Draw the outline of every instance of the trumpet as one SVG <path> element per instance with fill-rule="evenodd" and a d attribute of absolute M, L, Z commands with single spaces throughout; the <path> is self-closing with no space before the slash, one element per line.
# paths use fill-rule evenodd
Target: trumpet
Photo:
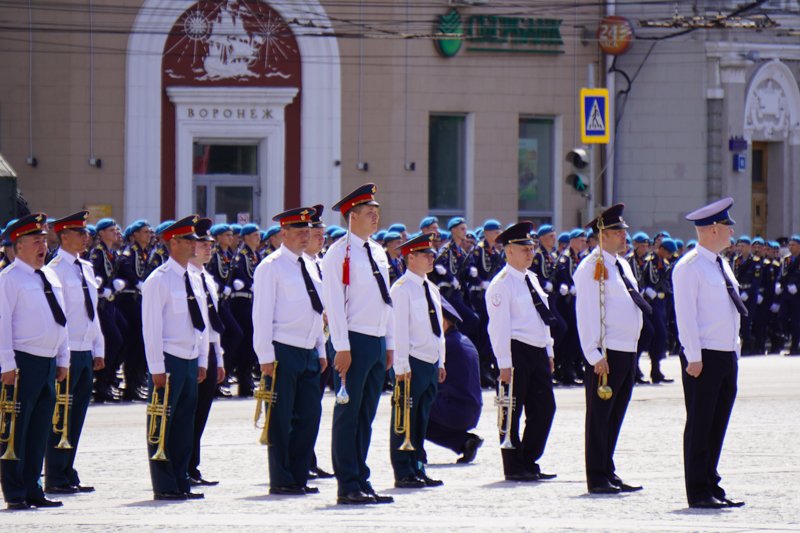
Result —
<path fill-rule="evenodd" d="M 403 381 L 404 385 L 401 390 L 400 380 L 396 380 L 393 397 L 394 409 L 394 433 L 397 435 L 405 435 L 403 443 L 398 447 L 398 451 L 414 451 L 415 449 L 411 442 L 411 429 L 410 412 L 412 404 L 411 389 L 411 378 L 409 373 Z"/>
<path fill-rule="evenodd" d="M 503 439 L 500 445 L 501 449 L 515 449 L 515 447 L 511 442 L 511 437 L 512 413 L 516 405 L 516 400 L 513 394 L 513 383 L 514 369 L 512 366 L 511 371 L 511 377 L 507 389 L 500 381 L 497 395 L 495 399 L 495 404 L 498 408 L 497 419 L 497 427 L 500 434 Z"/>
<path fill-rule="evenodd" d="M 69 421 L 69 412 L 73 399 L 73 395 L 69 393 L 70 389 L 70 374 L 68 370 L 64 381 L 60 383 L 56 380 L 56 400 L 55 407 L 52 419 L 53 432 L 61 435 L 60 442 L 54 447 L 57 449 L 67 450 L 73 448 L 68 439 Z M 63 416 L 61 413 L 63 409 Z"/>
<path fill-rule="evenodd" d="M 341 384 L 335 398 L 336 404 L 342 405 L 347 404 L 350 400 L 349 395 L 346 388 L 346 377 L 342 376 L 341 380 Z"/>
<path fill-rule="evenodd" d="M 270 423 L 272 407 L 277 401 L 277 393 L 275 392 L 276 380 L 276 373 L 278 362 L 275 360 L 273 368 L 273 375 L 270 377 L 262 373 L 258 388 L 254 392 L 254 396 L 256 400 L 256 407 L 254 417 L 254 428 L 261 428 L 258 424 L 262 413 L 262 400 L 264 403 L 264 420 L 263 429 L 259 441 L 263 445 L 270 445 L 268 434 Z M 270 383 L 267 384 L 268 377 Z"/>
<path fill-rule="evenodd" d="M 6 449 L 4 454 L 0 456 L 0 460 L 7 460 L 14 461 L 19 460 L 14 451 L 15 440 L 16 417 L 20 412 L 21 405 L 18 401 L 19 370 L 17 370 L 13 387 L 13 392 L 11 400 L 8 399 L 9 387 L 3 384 L 0 390 L 0 444 L 6 444 Z"/>
<path fill-rule="evenodd" d="M 165 451 L 167 420 L 170 415 L 169 399 L 170 385 L 170 374 L 167 372 L 162 401 L 159 401 L 158 392 L 154 385 L 153 395 L 151 402 L 147 407 L 147 413 L 150 417 L 148 436 L 148 444 L 157 445 L 157 451 L 149 458 L 154 461 L 168 461 Z"/>

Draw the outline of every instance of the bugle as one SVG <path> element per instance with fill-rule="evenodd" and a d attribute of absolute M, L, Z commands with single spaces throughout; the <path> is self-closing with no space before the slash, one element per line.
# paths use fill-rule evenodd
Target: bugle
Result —
<path fill-rule="evenodd" d="M 170 415 L 169 401 L 170 385 L 170 374 L 166 373 L 166 382 L 163 394 L 163 398 L 159 402 L 158 391 L 154 386 L 151 402 L 147 407 L 147 413 L 150 417 L 148 436 L 148 444 L 157 445 L 157 451 L 149 458 L 154 461 L 168 461 L 165 451 L 167 420 Z"/>
<path fill-rule="evenodd" d="M 411 442 L 411 429 L 410 412 L 412 404 L 411 391 L 411 377 L 410 372 L 403 381 L 402 389 L 400 380 L 396 380 L 393 399 L 394 407 L 394 433 L 397 435 L 405 435 L 404 441 L 398 448 L 399 451 L 414 451 L 415 449 Z"/>
<path fill-rule="evenodd" d="M 277 401 L 277 394 L 275 391 L 278 361 L 274 362 L 272 377 L 262 373 L 258 388 L 254 392 L 254 396 L 256 400 L 256 407 L 254 417 L 254 427 L 259 428 L 263 428 L 259 440 L 260 444 L 269 446 L 269 435 L 268 435 L 270 423 L 272 407 Z M 264 404 L 264 422 L 263 426 L 258 426 L 262 411 L 262 401 Z M 266 382 L 269 378 L 269 383 Z"/>
<path fill-rule="evenodd" d="M 57 449 L 71 449 L 73 448 L 68 439 L 69 421 L 69 413 L 73 398 L 72 394 L 70 394 L 70 373 L 68 369 L 65 379 L 61 382 L 56 381 L 56 401 L 52 419 L 53 433 L 62 435 L 59 442 L 55 447 Z"/>
<path fill-rule="evenodd" d="M 0 455 L 0 460 L 9 460 L 14 461 L 19 460 L 14 451 L 15 442 L 16 418 L 20 411 L 20 404 L 18 400 L 19 370 L 17 370 L 14 381 L 12 398 L 8 400 L 9 387 L 3 384 L 0 390 L 0 445 L 5 444 L 7 448 L 1 457 Z"/>
<path fill-rule="evenodd" d="M 512 413 L 516 405 L 516 400 L 513 394 L 513 385 L 514 368 L 510 368 L 511 376 L 507 389 L 502 382 L 498 382 L 499 388 L 494 402 L 498 409 L 497 418 L 497 427 L 501 437 L 503 437 L 501 444 L 501 449 L 515 449 L 515 447 L 511 442 Z"/>

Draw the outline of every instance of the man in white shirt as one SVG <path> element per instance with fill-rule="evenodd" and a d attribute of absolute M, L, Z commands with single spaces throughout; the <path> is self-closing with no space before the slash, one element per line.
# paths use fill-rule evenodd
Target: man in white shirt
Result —
<path fill-rule="evenodd" d="M 410 380 L 410 392 L 411 404 L 408 418 L 404 418 L 404 425 L 409 427 L 411 444 L 415 450 L 399 450 L 405 439 L 405 433 L 397 434 L 395 430 L 397 409 L 392 409 L 390 437 L 390 456 L 397 488 L 417 488 L 439 486 L 444 482 L 427 477 L 424 466 L 424 445 L 431 408 L 437 393 L 437 384 L 445 380 L 445 344 L 441 297 L 437 286 L 426 278 L 433 269 L 436 251 L 432 234 L 423 234 L 404 243 L 399 246 L 408 270 L 395 282 L 390 291 L 393 303 L 395 348 L 393 364 L 395 374 L 401 395 L 393 400 L 401 402 L 400 410 L 404 410 L 406 380 Z"/>
<path fill-rule="evenodd" d="M 301 495 L 319 493 L 319 489 L 307 485 L 312 453 L 318 431 L 321 414 L 321 404 L 319 392 L 319 375 L 328 363 L 324 353 L 324 342 L 321 293 L 322 286 L 316 266 L 302 255 L 310 239 L 309 228 L 314 209 L 302 207 L 289 210 L 272 218 L 281 225 L 282 245 L 262 261 L 255 270 L 253 287 L 254 295 L 253 307 L 254 347 L 263 374 L 274 380 L 277 399 L 272 405 L 269 432 L 268 456 L 269 460 L 270 494 L 285 495 Z"/>
<path fill-rule="evenodd" d="M 552 382 L 553 362 L 553 341 L 549 327 L 556 321 L 547 304 L 547 296 L 535 274 L 529 270 L 534 255 L 533 228 L 531 222 L 522 222 L 509 227 L 497 237 L 506 254 L 506 264 L 491 282 L 486 292 L 486 306 L 489 320 L 488 333 L 500 372 L 500 387 L 511 382 L 511 371 L 513 366 L 513 394 L 515 405 L 511 413 L 510 440 L 515 449 L 501 449 L 505 480 L 526 482 L 552 479 L 557 475 L 542 472 L 537 462 L 544 452 L 556 408 Z M 519 435 L 520 419 L 523 409 L 526 414 L 526 424 L 521 441 Z"/>
<path fill-rule="evenodd" d="M 88 211 L 81 211 L 55 221 L 51 225 L 58 238 L 59 248 L 55 257 L 48 265 L 57 275 L 61 283 L 64 296 L 70 352 L 69 380 L 72 399 L 67 418 L 67 438 L 72 448 L 64 449 L 56 447 L 61 439 L 61 433 L 51 432 L 45 458 L 45 492 L 57 494 L 73 494 L 79 492 L 94 492 L 94 487 L 81 484 L 74 462 L 93 388 L 93 372 L 104 369 L 104 357 L 105 341 L 101 330 L 97 308 L 98 298 L 96 281 L 91 263 L 79 258 L 86 249 L 86 243 Z M 63 424 L 63 417 L 59 424 Z"/>
<path fill-rule="evenodd" d="M 334 375 L 335 389 L 339 389 L 344 379 L 350 402 L 335 405 L 332 432 L 332 459 L 338 486 L 338 503 L 356 505 L 393 502 L 393 497 L 376 493 L 369 481 L 370 470 L 366 463 L 374 420 L 386 371 L 392 364 L 394 346 L 393 333 L 392 305 L 389 289 L 388 259 L 382 247 L 369 239 L 377 231 L 379 218 L 379 205 L 374 198 L 376 187 L 370 183 L 360 187 L 338 202 L 332 209 L 340 211 L 349 224 L 349 232 L 329 247 L 322 264 L 323 280 L 323 292 L 332 344 L 336 351 L 334 366 L 338 375 Z"/>
<path fill-rule="evenodd" d="M 4 454 L 11 445 L 19 460 L 0 460 L 0 483 L 9 510 L 62 506 L 63 503 L 46 499 L 39 482 L 55 404 L 55 382 L 65 380 L 69 365 L 69 353 L 62 287 L 58 277 L 44 262 L 47 251 L 45 223 L 47 218 L 42 212 L 23 216 L 5 229 L 5 237 L 11 242 L 16 256 L 12 264 L 0 273 L 0 367 L 2 383 L 6 388 L 9 402 L 14 394 L 13 387 L 18 374 L 17 400 L 19 404 L 19 411 L 16 415 L 14 442 L 2 447 Z"/>
<path fill-rule="evenodd" d="M 728 423 L 737 394 L 738 358 L 740 351 L 739 329 L 741 316 L 747 317 L 747 310 L 739 295 L 738 284 L 727 261 L 718 254 L 730 245 L 734 222 L 727 211 L 733 206 L 733 198 L 724 198 L 688 214 L 686 219 L 694 222 L 699 244 L 676 264 L 673 275 L 676 320 L 682 347 L 681 360 L 685 368 L 682 377 L 687 415 L 684 436 L 684 465 L 687 496 L 690 508 L 741 507 L 745 502 L 730 499 L 720 485 L 721 478 L 717 468 Z"/>
<path fill-rule="evenodd" d="M 194 424 L 193 448 L 188 467 L 190 483 L 196 486 L 215 486 L 219 482 L 204 479 L 199 469 L 201 446 L 201 441 L 218 385 L 226 378 L 223 359 L 224 352 L 221 343 L 221 336 L 225 329 L 219 306 L 218 288 L 213 276 L 204 267 L 211 259 L 214 240 L 210 233 L 212 221 L 208 218 L 200 218 L 195 225 L 195 233 L 198 237 L 195 250 L 195 256 L 190 259 L 188 270 L 200 280 L 206 305 L 202 308 L 204 321 L 209 326 L 208 333 L 209 350 L 208 357 L 207 377 L 198 387 L 198 398 Z"/>
<path fill-rule="evenodd" d="M 585 443 L 585 459 L 588 490 L 593 494 L 614 494 L 641 490 L 641 486 L 625 484 L 616 474 L 613 454 L 632 393 L 636 375 L 636 350 L 643 323 L 643 313 L 651 313 L 652 309 L 638 291 L 636 280 L 627 261 L 619 255 L 625 250 L 627 225 L 622 216 L 624 204 L 617 204 L 604 212 L 588 225 L 603 244 L 595 248 L 578 266 L 573 276 L 576 289 L 576 316 L 581 347 L 587 364 L 584 382 L 586 394 Z M 598 381 L 605 375 L 612 390 L 612 398 L 602 399 L 598 396 Z M 600 279 L 602 275 L 604 298 L 600 299 Z M 600 256 L 601 252 L 603 258 L 601 267 Z"/>
<path fill-rule="evenodd" d="M 193 228 L 198 218 L 195 214 L 174 222 L 162 234 L 171 257 L 147 278 L 142 287 L 143 338 L 150 377 L 150 399 L 159 390 L 159 401 L 163 402 L 164 388 L 169 378 L 169 391 L 165 444 L 166 461 L 150 460 L 150 472 L 155 500 L 181 500 L 202 498 L 204 494 L 191 492 L 188 467 L 192 449 L 193 430 L 198 394 L 198 383 L 205 381 L 208 362 L 208 329 L 201 309 L 206 305 L 200 278 L 188 271 L 189 261 L 195 254 L 196 235 Z M 152 457 L 158 447 L 148 442 L 148 454 Z"/>

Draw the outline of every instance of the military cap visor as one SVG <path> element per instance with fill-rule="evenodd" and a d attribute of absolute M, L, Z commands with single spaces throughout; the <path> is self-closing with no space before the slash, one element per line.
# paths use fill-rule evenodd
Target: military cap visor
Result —
<path fill-rule="evenodd" d="M 210 230 L 212 226 L 212 220 L 209 218 L 200 218 L 197 222 L 194 227 L 195 233 L 199 241 L 213 242 L 213 238 L 211 234 Z"/>
<path fill-rule="evenodd" d="M 353 191 L 342 199 L 331 208 L 335 211 L 340 211 L 344 216 L 354 207 L 358 205 L 366 205 L 379 206 L 380 204 L 374 198 L 377 189 L 374 183 L 369 183 L 361 186 Z"/>
<path fill-rule="evenodd" d="M 16 242 L 21 237 L 31 235 L 44 235 L 47 233 L 45 227 L 47 216 L 43 213 L 34 213 L 25 216 L 8 225 L 5 232 L 5 238 L 12 244 Z"/>
<path fill-rule="evenodd" d="M 67 230 L 86 230 L 87 222 L 89 215 L 89 211 L 83 210 L 68 216 L 53 221 L 50 225 L 56 233 Z"/>
<path fill-rule="evenodd" d="M 273 221 L 279 222 L 280 227 L 290 227 L 305 228 L 310 227 L 313 217 L 316 213 L 316 209 L 309 207 L 301 207 L 297 208 L 291 209 L 277 215 L 272 218 Z"/>
<path fill-rule="evenodd" d="M 423 234 L 408 240 L 400 245 L 401 253 L 405 256 L 415 252 L 421 252 L 435 254 L 435 250 L 433 242 L 435 234 Z"/>
<path fill-rule="evenodd" d="M 503 245 L 515 244 L 525 246 L 535 244 L 531 235 L 533 231 L 533 226 L 531 222 L 521 222 L 511 226 L 500 234 L 498 237 L 498 241 Z"/>
<path fill-rule="evenodd" d="M 735 225 L 735 221 L 729 216 L 729 209 L 733 206 L 734 202 L 733 198 L 727 197 L 711 203 L 686 215 L 686 220 L 694 222 L 694 226 L 701 227 L 718 224 L 725 225 Z"/>
<path fill-rule="evenodd" d="M 175 222 L 163 229 L 161 236 L 165 241 L 177 238 L 195 241 L 199 239 L 195 232 L 195 226 L 200 220 L 198 215 L 190 215 Z"/>
<path fill-rule="evenodd" d="M 598 231 L 607 230 L 628 229 L 629 227 L 622 216 L 624 205 L 620 203 L 614 205 L 603 212 L 585 227 L 596 234 Z"/>

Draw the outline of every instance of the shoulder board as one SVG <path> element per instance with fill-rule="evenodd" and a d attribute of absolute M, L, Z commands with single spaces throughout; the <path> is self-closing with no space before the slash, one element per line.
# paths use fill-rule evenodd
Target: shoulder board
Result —
<path fill-rule="evenodd" d="M 130 249 L 126 249 L 123 253 L 124 256 L 129 256 L 131 255 L 131 251 Z"/>
<path fill-rule="evenodd" d="M 686 263 L 688 264 L 693 262 L 698 258 L 699 254 L 691 252 L 685 255 L 684 255 L 682 260 L 681 263 Z"/>
<path fill-rule="evenodd" d="M 101 243 L 97 243 L 99 244 L 95 245 L 93 249 L 103 251 L 103 245 Z"/>
<path fill-rule="evenodd" d="M 2 272 L 3 274 L 11 271 L 15 269 L 17 265 L 16 262 L 11 262 L 6 268 L 2 270 Z"/>
<path fill-rule="evenodd" d="M 405 283 L 406 279 L 405 277 L 402 277 L 396 281 L 393 286 L 399 287 L 403 285 Z M 432 283 L 428 285 L 433 285 Z"/>
<path fill-rule="evenodd" d="M 158 248 L 155 253 L 159 255 L 163 255 L 164 254 L 164 250 L 162 248 Z"/>
<path fill-rule="evenodd" d="M 759 262 L 761 261 L 761 257 L 757 256 L 753 256 L 752 258 L 754 262 Z"/>
<path fill-rule="evenodd" d="M 280 257 L 280 251 L 276 251 L 266 256 L 262 261 L 268 264 L 273 262 L 278 257 Z"/>
<path fill-rule="evenodd" d="M 155 271 L 166 272 L 168 269 L 169 268 L 167 264 L 165 263 L 158 267 Z"/>
<path fill-rule="evenodd" d="M 503 279 L 507 276 L 508 272 L 507 270 L 503 270 L 497 277 L 502 280 Z"/>
<path fill-rule="evenodd" d="M 62 261 L 62 257 L 60 256 L 56 256 L 47 264 L 55 266 L 57 265 Z"/>

